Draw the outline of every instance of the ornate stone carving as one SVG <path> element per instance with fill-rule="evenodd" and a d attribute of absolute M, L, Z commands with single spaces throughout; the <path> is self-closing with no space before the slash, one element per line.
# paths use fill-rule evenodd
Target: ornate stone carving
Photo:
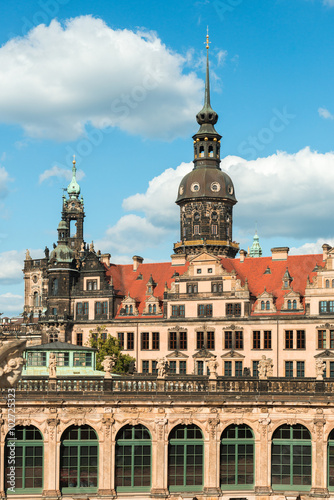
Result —
<path fill-rule="evenodd" d="M 266 358 L 266 356 L 262 355 L 261 359 L 258 363 L 258 367 L 259 379 L 267 379 L 268 376 L 272 376 L 273 374 L 273 363 L 271 358 Z"/>
<path fill-rule="evenodd" d="M 47 424 L 48 426 L 47 431 L 49 434 L 50 439 L 53 440 L 55 436 L 55 432 L 56 428 L 60 421 L 56 418 L 50 418 L 48 419 L 47 420 Z"/>
<path fill-rule="evenodd" d="M 164 439 L 164 435 L 165 427 L 167 423 L 167 418 L 159 418 L 155 420 L 157 432 L 158 440 L 162 441 Z"/>
<path fill-rule="evenodd" d="M 209 418 L 207 422 L 206 430 L 208 431 L 212 440 L 214 440 L 216 436 L 216 429 L 217 427 L 220 422 L 219 418 Z"/>
<path fill-rule="evenodd" d="M 0 388 L 10 388 L 15 386 L 19 379 L 24 365 L 24 360 L 22 354 L 26 346 L 26 341 L 13 341 L 0 347 Z"/>
<path fill-rule="evenodd" d="M 267 417 L 265 418 L 259 418 L 258 421 L 258 430 L 260 433 L 262 438 L 265 438 L 267 433 L 268 427 L 271 421 L 271 419 Z"/>
<path fill-rule="evenodd" d="M 56 375 L 57 361 L 55 353 L 53 353 L 51 352 L 49 356 L 49 367 L 48 365 L 49 371 L 49 378 L 52 379 L 56 378 Z"/>
<path fill-rule="evenodd" d="M 326 366 L 322 359 L 318 358 L 315 362 L 316 374 L 316 380 L 323 380 L 323 374 L 325 370 Z"/>
<path fill-rule="evenodd" d="M 158 378 L 165 378 L 167 373 L 168 367 L 168 362 L 167 362 L 165 357 L 161 358 L 160 357 L 157 361 L 157 364 Z"/>
<path fill-rule="evenodd" d="M 116 356 L 112 355 L 114 356 L 106 356 L 102 362 L 103 363 L 101 363 L 105 372 L 105 378 L 112 378 L 112 377 L 111 373 L 116 362 Z"/>

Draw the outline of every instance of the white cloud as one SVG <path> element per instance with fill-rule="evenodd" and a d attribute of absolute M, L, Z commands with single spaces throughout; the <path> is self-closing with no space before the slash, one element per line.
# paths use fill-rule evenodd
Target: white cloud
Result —
<path fill-rule="evenodd" d="M 127 132 L 141 135 L 145 137 L 169 139 L 188 133 L 187 128 L 193 126 L 193 117 L 201 106 L 203 83 L 193 72 L 184 74 L 183 70 L 186 66 L 186 58 L 169 50 L 154 33 L 133 32 L 128 30 L 112 30 L 101 20 L 87 15 L 68 20 L 62 25 L 55 19 L 48 26 L 40 25 L 33 29 L 24 37 L 14 38 L 0 48 L 0 63 L 2 70 L 2 78 L 0 84 L 0 122 L 20 124 L 29 136 L 40 138 L 46 137 L 62 140 L 72 140 L 82 135 L 86 124 L 102 129 L 108 126 L 118 127 Z"/>
<path fill-rule="evenodd" d="M 72 170 L 60 167 L 55 165 L 50 169 L 45 170 L 39 177 L 39 183 L 43 183 L 42 182 L 53 177 L 57 177 L 59 179 L 64 179 L 70 181 L 72 178 Z M 85 175 L 85 173 L 81 170 L 77 170 L 76 177 L 79 182 Z"/>
<path fill-rule="evenodd" d="M 17 315 L 23 311 L 24 301 L 24 297 L 20 295 L 7 292 L 4 294 L 0 294 L 0 311 L 6 316 Z"/>
<path fill-rule="evenodd" d="M 3 285 L 22 283 L 23 279 L 23 275 L 22 271 L 24 263 L 25 255 L 26 251 L 9 250 L 11 251 L 0 252 L 0 284 Z M 30 251 L 30 255 L 34 258 L 38 258 L 44 252 L 40 249 L 35 249 Z"/>
<path fill-rule="evenodd" d="M 334 197 L 334 152 L 322 154 L 305 148 L 294 154 L 279 152 L 270 156 L 252 161 L 248 161 L 236 156 L 229 156 L 223 159 L 221 165 L 222 169 L 229 174 L 233 181 L 238 202 L 234 209 L 234 233 L 241 241 L 254 234 L 254 225 L 257 220 L 261 240 L 280 237 L 306 240 L 324 238 L 323 242 L 329 242 L 333 234 L 332 227 L 332 201 Z M 138 193 L 123 200 L 123 208 L 131 213 L 121 218 L 113 227 L 109 229 L 101 243 L 102 250 L 131 255 L 158 245 L 160 239 L 170 245 L 177 240 L 179 228 L 179 209 L 175 203 L 178 187 L 181 180 L 193 167 L 193 163 L 183 163 L 175 169 L 170 168 L 151 180 L 145 193 Z M 295 250 L 303 253 L 307 252 L 307 246 Z M 322 246 L 317 241 L 316 246 Z"/>
<path fill-rule="evenodd" d="M 334 238 L 322 239 L 324 238 L 319 238 L 317 241 L 304 244 L 299 247 L 292 247 L 290 250 L 289 254 L 291 255 L 312 254 L 321 254 L 323 250 L 322 249 L 322 245 L 325 243 L 331 246 L 332 248 L 334 245 Z"/>
<path fill-rule="evenodd" d="M 331 7 L 334 7 L 334 0 L 323 0 L 324 5 Z"/>
<path fill-rule="evenodd" d="M 318 108 L 318 112 L 319 116 L 325 119 L 329 119 L 333 120 L 334 118 L 334 117 L 330 112 L 330 111 L 325 108 Z M 334 0 L 332 1 L 334 2 Z M 332 4 L 334 5 L 334 3 Z"/>
<path fill-rule="evenodd" d="M 11 180 L 8 173 L 4 167 L 0 166 L 0 199 L 1 199 L 5 198 L 8 194 L 8 182 L 12 181 Z"/>

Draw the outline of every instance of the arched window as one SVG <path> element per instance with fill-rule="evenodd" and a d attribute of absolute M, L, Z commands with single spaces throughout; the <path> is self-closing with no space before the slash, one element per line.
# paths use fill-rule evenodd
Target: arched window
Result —
<path fill-rule="evenodd" d="M 127 491 L 135 492 L 136 491 L 149 491 L 151 487 L 151 437 L 149 432 L 146 427 L 139 425 L 133 426 L 126 424 L 118 433 L 116 437 L 116 463 L 115 476 L 116 488 L 118 492 Z"/>
<path fill-rule="evenodd" d="M 152 309 L 153 314 L 156 314 L 156 304 L 153 304 L 153 311 Z"/>
<path fill-rule="evenodd" d="M 309 490 L 311 486 L 311 437 L 309 431 L 303 426 L 299 424 L 292 426 L 285 424 L 274 431 L 272 442 L 272 470 L 271 472 L 273 489 L 296 490 Z"/>
<path fill-rule="evenodd" d="M 297 308 L 297 301 L 295 300 L 293 300 L 293 309 L 296 310 Z"/>
<path fill-rule="evenodd" d="M 334 488 L 334 428 L 330 433 L 328 439 L 328 485 L 329 489 L 333 490 Z"/>
<path fill-rule="evenodd" d="M 261 310 L 265 310 L 265 302 L 263 301 L 261 301 Z"/>
<path fill-rule="evenodd" d="M 213 157 L 214 156 L 213 151 L 213 146 L 209 146 L 208 150 L 209 154 L 209 157 Z"/>
<path fill-rule="evenodd" d="M 291 300 L 288 300 L 288 309 L 292 309 L 292 304 Z"/>
<path fill-rule="evenodd" d="M 98 440 L 97 435 L 94 429 L 87 425 L 81 426 L 72 426 L 65 430 L 61 438 L 60 459 L 60 486 L 63 493 L 72 493 L 84 491 L 88 491 L 92 492 L 96 491 L 98 483 Z"/>
<path fill-rule="evenodd" d="M 183 425 L 179 425 L 172 430 L 169 437 L 168 462 L 168 484 L 170 492 L 179 491 L 198 491 L 202 490 L 203 484 L 203 464 L 204 460 L 203 437 L 201 430 L 196 425 L 192 424 L 187 426 Z"/>
<path fill-rule="evenodd" d="M 56 278 L 52 280 L 51 293 L 54 296 L 58 295 L 58 279 Z"/>
<path fill-rule="evenodd" d="M 254 484 L 254 437 L 251 428 L 244 424 L 242 425 L 231 425 L 224 430 L 221 437 L 220 458 L 220 481 L 222 489 L 241 489 Z"/>
<path fill-rule="evenodd" d="M 133 314 L 133 307 L 131 304 L 129 307 L 129 314 Z"/>
<path fill-rule="evenodd" d="M 332 288 L 334 288 L 334 278 L 332 281 Z"/>
<path fill-rule="evenodd" d="M 57 342 L 58 340 L 58 334 L 57 332 L 53 332 L 49 334 L 49 341 L 50 343 Z"/>
<path fill-rule="evenodd" d="M 125 314 L 128 314 L 129 310 L 129 306 L 127 304 L 125 307 Z"/>
<path fill-rule="evenodd" d="M 200 146 L 199 153 L 199 157 L 204 157 L 204 146 Z"/>
<path fill-rule="evenodd" d="M 218 285 L 215 283 L 213 283 L 212 286 L 212 292 L 215 293 L 218 291 Z"/>
<path fill-rule="evenodd" d="M 329 280 L 327 279 L 325 283 L 326 288 L 329 288 Z"/>
<path fill-rule="evenodd" d="M 148 309 L 149 314 L 153 313 L 152 312 L 152 306 L 150 303 Z"/>
<path fill-rule="evenodd" d="M 34 307 L 38 307 L 40 305 L 39 300 L 39 295 L 37 291 L 35 291 L 33 297 L 33 303 Z"/>
<path fill-rule="evenodd" d="M 266 310 L 270 310 L 270 303 L 268 299 L 266 302 Z"/>
<path fill-rule="evenodd" d="M 17 426 L 7 434 L 5 446 L 5 487 L 9 497 L 11 492 L 11 465 L 13 468 L 13 462 L 10 462 L 14 452 L 15 462 L 15 482 L 14 489 L 16 494 L 41 494 L 43 487 L 43 438 L 41 432 L 34 426 Z"/>

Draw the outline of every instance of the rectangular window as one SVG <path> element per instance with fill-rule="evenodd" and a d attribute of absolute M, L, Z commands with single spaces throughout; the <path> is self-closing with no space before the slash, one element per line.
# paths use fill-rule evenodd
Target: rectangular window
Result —
<path fill-rule="evenodd" d="M 187 350 L 187 332 L 179 332 L 180 338 L 180 345 L 179 349 L 182 350 Z"/>
<path fill-rule="evenodd" d="M 235 305 L 234 303 L 234 315 L 236 316 L 240 316 L 241 314 L 241 305 L 240 303 L 236 303 Z"/>
<path fill-rule="evenodd" d="M 198 306 L 198 317 L 212 317 L 212 304 L 201 304 L 199 305 Z"/>
<path fill-rule="evenodd" d="M 96 302 L 95 305 L 95 315 L 97 316 L 102 314 L 102 303 L 100 302 Z"/>
<path fill-rule="evenodd" d="M 224 348 L 225 349 L 232 349 L 232 331 L 225 331 Z"/>
<path fill-rule="evenodd" d="M 185 306 L 183 305 L 173 305 L 172 308 L 172 312 L 171 316 L 174 317 L 185 317 Z"/>
<path fill-rule="evenodd" d="M 297 377 L 304 377 L 305 375 L 305 362 L 303 361 L 297 361 L 297 369 L 296 373 Z"/>
<path fill-rule="evenodd" d="M 212 235 L 216 235 L 218 234 L 217 225 L 212 225 L 211 227 Z"/>
<path fill-rule="evenodd" d="M 169 373 L 172 374 L 176 374 L 176 361 L 170 361 L 169 364 Z"/>
<path fill-rule="evenodd" d="M 141 335 L 141 350 L 149 350 L 149 333 L 147 332 L 142 332 Z"/>
<path fill-rule="evenodd" d="M 243 349 L 243 332 L 241 331 L 236 331 L 235 334 L 235 349 Z"/>
<path fill-rule="evenodd" d="M 157 361 L 153 360 L 152 361 L 152 374 L 156 374 L 158 373 L 157 366 Z"/>
<path fill-rule="evenodd" d="M 28 366 L 46 366 L 46 352 L 28 352 L 28 356 L 27 363 Z"/>
<path fill-rule="evenodd" d="M 224 376 L 229 377 L 233 376 L 232 375 L 232 362 L 230 361 L 225 361 L 224 364 Z"/>
<path fill-rule="evenodd" d="M 185 307 L 184 305 L 180 305 L 179 308 L 179 317 L 185 317 Z"/>
<path fill-rule="evenodd" d="M 69 354 L 68 352 L 66 353 L 56 353 L 57 367 L 60 366 L 68 367 L 69 365 Z"/>
<path fill-rule="evenodd" d="M 124 333 L 122 332 L 118 332 L 117 335 L 118 340 L 120 348 L 123 349 L 124 349 Z"/>
<path fill-rule="evenodd" d="M 329 301 L 329 313 L 333 313 L 334 311 L 334 301 Z"/>
<path fill-rule="evenodd" d="M 83 344 L 83 334 L 81 333 L 77 333 L 76 336 L 76 344 L 80 346 L 84 345 Z"/>
<path fill-rule="evenodd" d="M 330 349 L 333 349 L 334 347 L 334 330 L 330 330 Z"/>
<path fill-rule="evenodd" d="M 185 375 L 186 373 L 186 361 L 179 361 L 179 374 Z"/>
<path fill-rule="evenodd" d="M 177 348 L 177 332 L 169 332 L 169 350 L 176 350 Z"/>
<path fill-rule="evenodd" d="M 197 332 L 197 342 L 196 340 L 197 349 L 202 349 L 203 346 L 204 348 L 204 332 Z"/>
<path fill-rule="evenodd" d="M 260 349 L 261 345 L 260 344 L 260 331 L 253 331 L 253 349 Z"/>
<path fill-rule="evenodd" d="M 242 375 L 243 365 L 242 367 L 243 363 L 242 361 L 235 361 L 235 376 L 237 377 L 241 377 Z"/>
<path fill-rule="evenodd" d="M 286 330 L 285 333 L 285 349 L 293 349 L 293 331 L 291 330 Z"/>
<path fill-rule="evenodd" d="M 233 304 L 229 303 L 227 303 L 226 306 L 226 315 L 228 316 L 233 315 Z"/>
<path fill-rule="evenodd" d="M 330 371 L 329 372 L 329 376 L 330 378 L 334 378 L 334 362 L 332 361 L 329 362 L 329 367 Z"/>
<path fill-rule="evenodd" d="M 78 367 L 76 366 L 84 367 L 88 367 L 92 366 L 92 357 L 91 353 L 74 353 L 73 358 L 73 366 Z"/>
<path fill-rule="evenodd" d="M 296 345 L 297 349 L 305 349 L 305 330 L 297 330 L 297 343 Z"/>
<path fill-rule="evenodd" d="M 271 331 L 264 331 L 264 349 L 270 349 L 272 348 L 271 337 Z"/>
<path fill-rule="evenodd" d="M 229 316 L 233 315 L 234 316 L 240 316 L 241 314 L 241 303 L 227 303 L 226 306 L 226 315 Z"/>
<path fill-rule="evenodd" d="M 78 302 L 76 305 L 76 312 L 77 316 L 79 316 L 83 314 L 83 306 L 82 302 Z"/>
<path fill-rule="evenodd" d="M 318 330 L 318 349 L 326 349 L 326 330 Z"/>
<path fill-rule="evenodd" d="M 109 302 L 105 301 L 103 302 L 102 303 L 102 314 L 107 315 L 108 313 L 108 303 Z"/>
<path fill-rule="evenodd" d="M 293 376 L 293 361 L 285 361 L 285 377 L 290 378 L 294 377 Z"/>
<path fill-rule="evenodd" d="M 148 374 L 149 372 L 149 361 L 147 360 L 143 360 L 142 363 L 142 373 L 144 373 Z"/>
<path fill-rule="evenodd" d="M 327 301 L 320 301 L 319 304 L 319 312 L 322 313 L 327 313 Z"/>
<path fill-rule="evenodd" d="M 88 302 L 84 302 L 83 305 L 83 314 L 87 316 L 89 311 L 89 306 Z"/>
<path fill-rule="evenodd" d="M 178 306 L 172 305 L 172 312 L 171 316 L 173 317 L 177 317 L 178 313 Z"/>
<path fill-rule="evenodd" d="M 198 235 L 199 233 L 199 225 L 194 225 L 194 235 Z"/>
<path fill-rule="evenodd" d="M 253 377 L 258 377 L 258 363 L 260 362 L 256 361 L 253 361 L 252 364 L 252 369 Z"/>
<path fill-rule="evenodd" d="M 152 350 L 159 350 L 160 348 L 160 337 L 159 332 L 153 332 L 152 335 Z"/>
<path fill-rule="evenodd" d="M 212 332 L 207 332 L 207 348 L 213 350 L 215 349 L 215 334 L 212 330 Z"/>
<path fill-rule="evenodd" d="M 204 372 L 203 371 L 204 368 L 203 361 L 202 362 L 201 360 L 196 362 L 196 369 L 197 375 L 203 375 Z"/>
<path fill-rule="evenodd" d="M 134 350 L 134 333 L 132 332 L 128 332 L 127 335 L 127 350 Z"/>

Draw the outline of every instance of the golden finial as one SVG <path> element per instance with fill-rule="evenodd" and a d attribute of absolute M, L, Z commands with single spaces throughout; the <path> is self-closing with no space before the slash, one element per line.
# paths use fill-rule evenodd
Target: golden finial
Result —
<path fill-rule="evenodd" d="M 206 42 L 206 49 L 209 49 L 209 44 L 212 42 L 209 42 L 209 30 L 207 25 L 207 29 Z"/>
<path fill-rule="evenodd" d="M 73 155 L 73 162 L 72 162 L 74 166 L 76 164 L 75 155 Z"/>

